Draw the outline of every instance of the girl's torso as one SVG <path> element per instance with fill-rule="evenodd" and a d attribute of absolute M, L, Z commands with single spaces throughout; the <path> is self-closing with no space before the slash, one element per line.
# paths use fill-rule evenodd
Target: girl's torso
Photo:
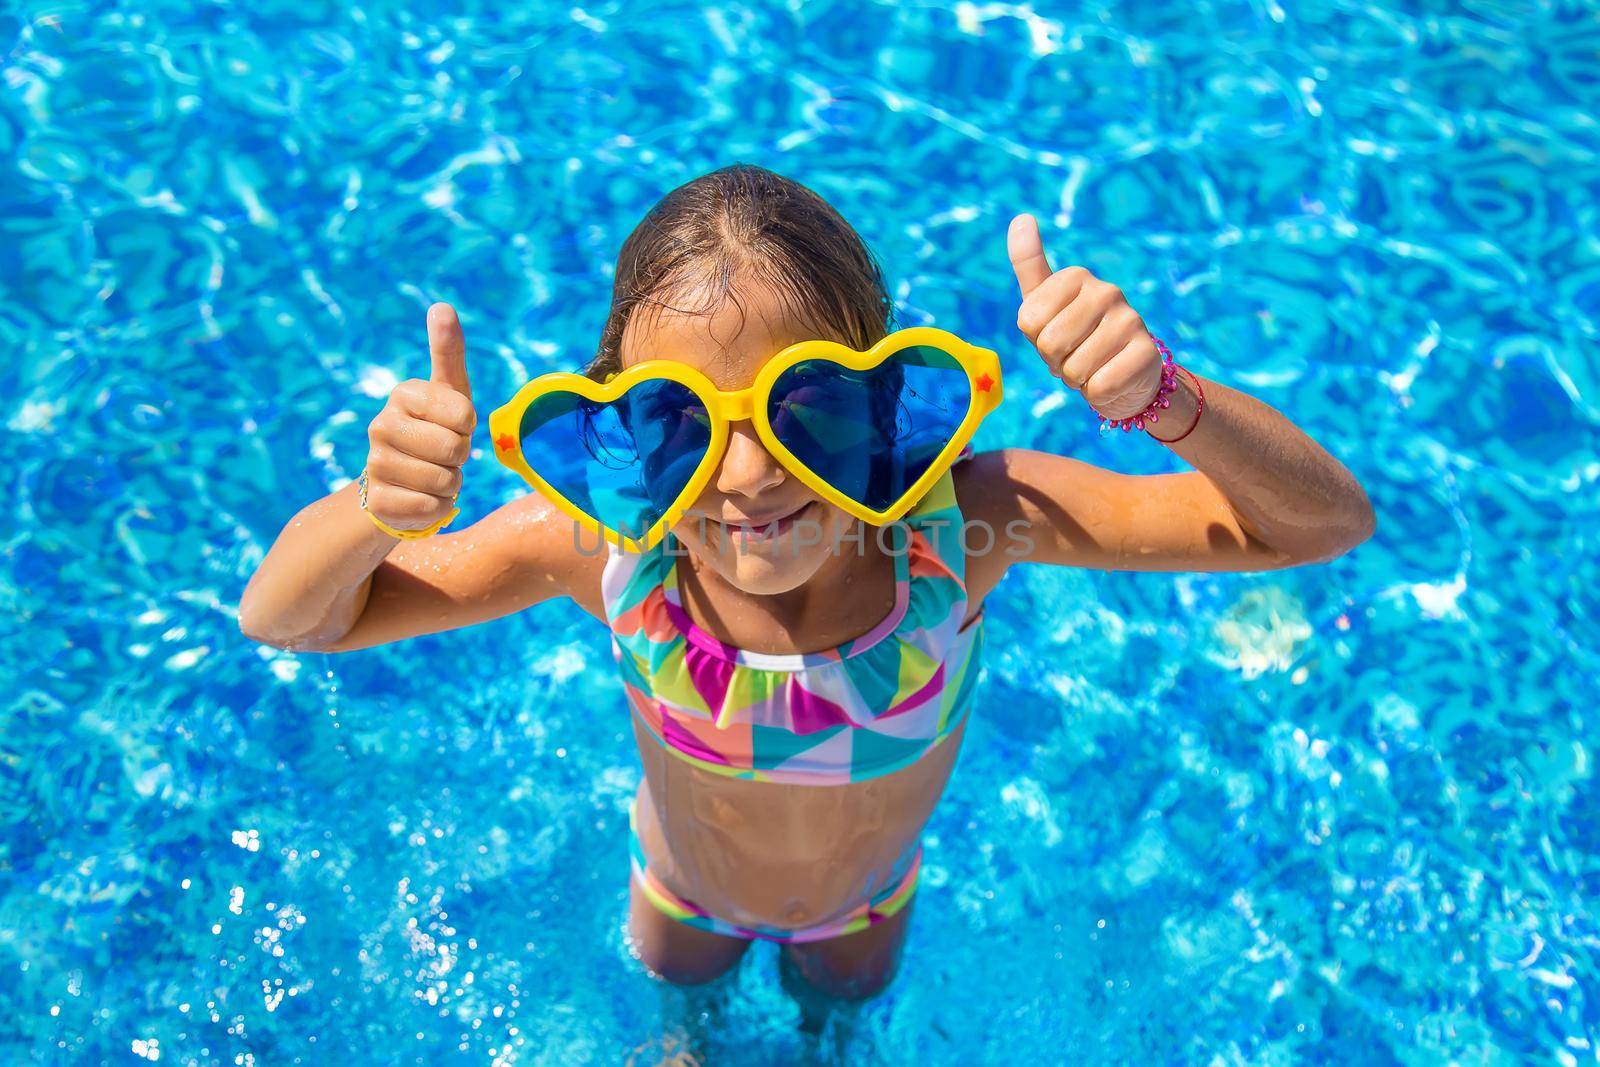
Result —
<path fill-rule="evenodd" d="M 829 920 L 898 881 L 915 852 L 923 828 L 942 794 L 952 770 L 965 729 L 964 721 L 923 759 L 890 775 L 844 786 L 822 787 L 754 782 L 711 775 L 677 759 L 659 745 L 635 716 L 633 726 L 645 773 L 637 794 L 638 835 L 652 871 L 675 893 L 724 918 L 745 925 L 801 927 Z"/>
<path fill-rule="evenodd" d="M 923 829 L 950 776 L 965 730 L 981 645 L 981 610 L 966 598 L 960 515 L 948 474 L 890 536 L 867 547 L 889 547 L 875 578 L 836 597 L 839 624 L 829 630 L 862 636 L 821 653 L 748 653 L 723 642 L 694 622 L 678 591 L 679 558 L 670 539 L 651 553 L 610 555 L 603 574 L 604 601 L 645 775 L 638 794 L 638 835 L 650 867 L 670 890 L 734 922 L 796 927 L 829 920 L 897 881 L 912 860 Z"/>

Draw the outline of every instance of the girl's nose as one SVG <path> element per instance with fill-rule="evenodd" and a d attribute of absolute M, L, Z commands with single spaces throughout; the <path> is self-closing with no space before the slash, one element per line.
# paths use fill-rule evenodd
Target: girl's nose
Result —
<path fill-rule="evenodd" d="M 786 476 L 782 467 L 759 440 L 751 423 L 744 421 L 731 427 L 728 445 L 716 477 L 716 488 L 724 494 L 752 498 L 758 497 L 761 493 L 782 483 Z"/>

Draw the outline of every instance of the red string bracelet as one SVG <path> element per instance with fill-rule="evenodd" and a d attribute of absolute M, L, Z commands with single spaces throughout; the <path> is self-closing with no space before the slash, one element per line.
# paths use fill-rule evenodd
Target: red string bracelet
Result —
<path fill-rule="evenodd" d="M 1197 397 L 1197 410 L 1195 420 L 1187 430 L 1178 437 L 1168 440 L 1157 437 L 1153 433 L 1149 435 L 1161 443 L 1169 445 L 1177 442 L 1188 436 L 1197 426 L 1204 409 L 1204 398 L 1203 389 L 1198 378 L 1189 370 L 1179 365 L 1177 369 L 1188 375 L 1195 386 Z"/>

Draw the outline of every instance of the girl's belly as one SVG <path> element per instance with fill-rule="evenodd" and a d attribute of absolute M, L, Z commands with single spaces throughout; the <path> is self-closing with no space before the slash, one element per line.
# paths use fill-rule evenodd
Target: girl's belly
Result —
<path fill-rule="evenodd" d="M 966 720 L 922 759 L 894 773 L 848 785 L 806 786 L 735 779 L 704 772 L 667 751 L 630 715 L 645 771 L 637 797 L 637 832 L 650 869 L 672 891 L 722 918 L 738 923 L 799 927 L 834 919 L 902 877 L 919 842 L 921 831 L 944 789 L 964 735 Z"/>

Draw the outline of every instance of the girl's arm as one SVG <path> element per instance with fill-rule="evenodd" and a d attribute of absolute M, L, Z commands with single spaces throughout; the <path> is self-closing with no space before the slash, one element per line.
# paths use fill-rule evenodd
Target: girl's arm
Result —
<path fill-rule="evenodd" d="M 586 554 L 574 536 L 574 524 L 536 495 L 521 497 L 465 531 L 404 541 L 379 528 L 373 518 L 399 531 L 436 529 L 452 515 L 476 421 L 460 323 L 452 307 L 441 303 L 429 308 L 427 323 L 432 368 L 429 380 L 412 379 L 397 385 L 369 429 L 367 513 L 359 506 L 356 485 L 348 486 L 302 509 L 283 530 L 244 591 L 239 608 L 240 630 L 253 639 L 290 650 L 345 651 L 459 627 L 509 614 L 556 595 L 569 595 L 588 611 L 604 618 L 599 599 L 600 553 Z"/>
<path fill-rule="evenodd" d="M 1194 431 L 1171 448 L 1198 469 L 1178 474 L 1126 475 L 1066 457 L 1018 448 L 982 453 L 954 469 L 962 510 L 969 522 L 983 521 L 995 532 L 995 550 L 968 563 L 975 579 L 987 576 L 991 587 L 1012 563 L 1035 562 L 1109 570 L 1184 571 L 1246 571 L 1275 569 L 1331 560 L 1366 540 L 1375 528 L 1374 514 L 1364 490 L 1344 466 L 1268 404 L 1204 378 L 1205 410 Z M 1194 422 L 1192 386 L 1183 374 L 1172 407 L 1148 433 L 1163 431 L 1176 436 Z M 983 539 L 971 534 L 968 544 L 983 544 Z"/>
<path fill-rule="evenodd" d="M 414 541 L 399 541 L 380 531 L 360 509 L 353 484 L 305 507 L 289 522 L 247 586 L 239 606 L 239 627 L 250 639 L 294 651 L 338 652 L 366 648 L 424 634 L 460 628 L 511 614 L 553 597 L 567 596 L 601 619 L 600 573 L 604 560 L 587 538 L 580 549 L 570 520 L 534 493 L 517 498 L 466 529 Z"/>
<path fill-rule="evenodd" d="M 1179 373 L 1171 406 L 1143 431 L 1160 440 L 1189 433 L 1170 447 L 1198 469 L 1189 473 L 1142 476 L 1120 474 L 1064 457 L 1017 449 L 982 454 L 958 468 L 958 492 L 968 519 L 988 522 L 996 534 L 996 549 L 971 562 L 973 580 L 986 592 L 1012 563 L 1027 561 L 1124 570 L 1262 570 L 1326 561 L 1366 540 L 1376 525 L 1366 492 L 1347 469 L 1274 408 L 1217 382 L 1203 380 L 1204 412 L 1195 423 L 1197 397 L 1187 374 Z M 1145 408 L 1159 385 L 1161 359 L 1142 322 L 1117 289 L 1078 267 L 1051 272 L 1032 218 L 1024 214 L 1012 222 L 1009 251 L 1025 298 L 1017 322 L 1054 372 L 1109 418 L 1127 417 Z"/>

